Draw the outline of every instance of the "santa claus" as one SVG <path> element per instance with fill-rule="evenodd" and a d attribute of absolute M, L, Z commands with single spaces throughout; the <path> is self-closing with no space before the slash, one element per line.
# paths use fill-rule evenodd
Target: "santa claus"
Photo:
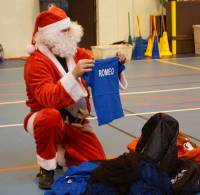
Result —
<path fill-rule="evenodd" d="M 38 175 L 39 179 L 39 187 L 43 189 L 49 189 L 54 179 L 54 171 L 58 165 L 63 166 L 77 165 L 84 161 L 101 160 L 105 159 L 104 151 L 89 122 L 86 118 L 90 112 L 89 93 L 85 81 L 80 78 L 86 72 L 91 71 L 94 64 L 92 57 L 85 49 L 78 48 L 77 44 L 80 42 L 83 32 L 82 27 L 76 23 L 71 21 L 64 11 L 58 7 L 52 6 L 46 11 L 40 13 L 36 19 L 31 48 L 29 48 L 30 56 L 24 66 L 24 77 L 26 84 L 27 95 L 28 99 L 26 103 L 30 111 L 25 118 L 24 123 L 25 128 L 33 137 L 35 141 L 37 161 L 40 167 L 40 171 Z M 122 63 L 126 60 L 124 55 L 120 54 L 119 56 Z"/>

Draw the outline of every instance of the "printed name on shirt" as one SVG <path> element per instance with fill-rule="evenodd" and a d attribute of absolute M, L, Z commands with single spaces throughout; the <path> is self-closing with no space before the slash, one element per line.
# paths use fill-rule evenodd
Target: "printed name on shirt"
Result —
<path fill-rule="evenodd" d="M 100 69 L 99 72 L 99 77 L 110 76 L 110 75 L 114 75 L 114 68 L 108 68 L 104 69 Z"/>

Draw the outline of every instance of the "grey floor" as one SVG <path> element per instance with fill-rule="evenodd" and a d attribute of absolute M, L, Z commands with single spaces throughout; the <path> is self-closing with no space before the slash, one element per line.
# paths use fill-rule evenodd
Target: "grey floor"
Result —
<path fill-rule="evenodd" d="M 187 134 L 198 144 L 200 144 L 200 57 L 189 57 L 185 58 L 174 58 L 170 59 L 133 61 L 126 64 L 126 72 L 129 84 L 128 90 L 122 92 L 121 96 L 125 117 L 115 121 L 110 125 L 98 127 L 96 120 L 91 120 L 96 132 L 104 147 L 108 157 L 113 157 L 127 151 L 126 147 L 133 137 L 140 135 L 141 128 L 151 115 L 158 112 L 164 112 L 168 113 L 174 117 L 179 121 L 181 130 Z M 36 165 L 36 161 L 34 153 L 34 143 L 32 139 L 24 130 L 22 125 L 23 119 L 28 111 L 24 103 L 26 97 L 23 76 L 23 67 L 24 61 L 6 61 L 0 65 L 0 195 L 9 195 L 13 194 L 26 195 L 39 195 L 44 193 L 38 189 L 35 177 L 38 169 Z M 61 171 L 56 173 L 57 177 L 63 173 Z"/>

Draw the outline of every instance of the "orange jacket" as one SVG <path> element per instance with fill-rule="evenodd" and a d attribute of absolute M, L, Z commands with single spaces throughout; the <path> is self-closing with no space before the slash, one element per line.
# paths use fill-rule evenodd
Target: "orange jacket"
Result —
<path fill-rule="evenodd" d="M 180 132 L 177 138 L 177 142 L 176 143 L 178 151 L 178 157 L 180 158 L 184 158 L 190 160 L 194 160 L 200 164 L 200 147 L 198 146 L 190 140 L 187 136 Z M 127 147 L 130 152 L 134 152 L 136 148 L 136 146 L 140 138 L 141 137 L 137 137 L 130 143 L 129 143 Z"/>

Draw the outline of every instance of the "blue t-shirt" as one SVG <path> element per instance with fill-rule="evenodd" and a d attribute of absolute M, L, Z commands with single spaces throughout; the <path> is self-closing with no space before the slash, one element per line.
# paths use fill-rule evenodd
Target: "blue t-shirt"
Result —
<path fill-rule="evenodd" d="M 84 162 L 77 166 L 70 166 L 65 174 L 61 177 L 56 180 L 51 187 L 51 190 L 45 192 L 44 195 L 84 195 L 82 194 L 91 195 L 118 195 L 116 188 L 104 184 L 99 182 L 95 183 L 91 183 L 90 180 L 91 174 L 94 170 L 100 166 L 100 162 Z M 171 182 L 171 178 L 159 168 L 153 164 L 149 163 L 145 161 L 141 160 L 139 163 L 138 176 L 137 180 L 134 180 L 131 185 L 129 190 L 128 195 L 133 195 L 137 194 L 142 195 L 171 195 L 172 193 L 171 189 L 172 185 Z M 128 183 L 123 184 L 127 185 Z"/>
<path fill-rule="evenodd" d="M 95 61 L 95 65 L 92 71 L 85 74 L 84 75 L 83 77 L 91 88 L 93 101 L 95 109 L 97 116 L 98 124 L 100 125 L 107 124 L 114 120 L 123 116 L 124 116 L 121 103 L 119 92 L 119 76 L 121 72 L 125 69 L 125 66 L 120 63 L 118 57 L 112 57 L 114 58 L 100 59 L 99 59 Z"/>

